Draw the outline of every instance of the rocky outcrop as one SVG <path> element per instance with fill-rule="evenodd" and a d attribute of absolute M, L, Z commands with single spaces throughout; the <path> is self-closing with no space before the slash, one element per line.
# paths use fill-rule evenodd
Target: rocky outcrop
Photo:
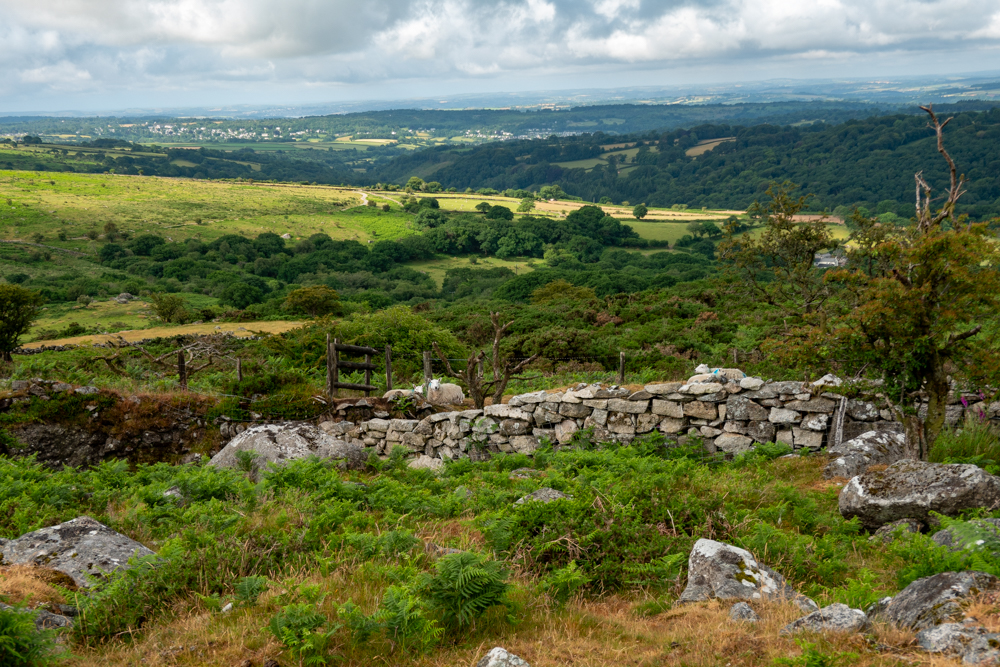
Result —
<path fill-rule="evenodd" d="M 867 431 L 859 436 L 827 449 L 827 453 L 833 457 L 824 470 L 824 478 L 840 477 L 850 479 L 866 471 L 869 466 L 877 464 L 889 465 L 900 460 L 904 454 L 905 438 L 903 434 L 881 431 Z"/>
<path fill-rule="evenodd" d="M 572 499 L 572 497 L 557 490 L 548 487 L 544 487 L 517 500 L 514 504 L 519 505 L 529 502 L 536 502 L 549 503 L 561 499 Z"/>
<path fill-rule="evenodd" d="M 135 541 L 114 531 L 90 517 L 83 516 L 58 525 L 37 530 L 12 540 L 0 540 L 0 565 L 22 564 L 41 565 L 69 575 L 79 587 L 89 587 L 116 571 L 128 567 L 129 558 L 153 555 L 152 551 Z"/>
<path fill-rule="evenodd" d="M 290 461 L 311 456 L 342 461 L 343 466 L 350 469 L 363 469 L 369 456 L 360 443 L 340 439 L 311 424 L 303 422 L 282 422 L 254 426 L 244 431 L 231 440 L 223 449 L 210 460 L 209 465 L 224 468 L 236 468 L 240 466 L 238 452 L 248 452 L 255 455 L 255 469 L 263 469 L 266 464 L 281 465 Z"/>
<path fill-rule="evenodd" d="M 962 623 L 945 623 L 919 632 L 916 637 L 917 643 L 925 652 L 937 653 L 960 658 L 964 664 L 979 665 L 1000 665 L 1000 633 L 991 633 L 970 618 Z"/>
<path fill-rule="evenodd" d="M 835 603 L 807 615 L 788 624 L 779 633 L 785 635 L 804 631 L 813 632 L 833 632 L 852 633 L 864 631 L 869 625 L 869 621 L 864 611 L 857 609 L 853 609 L 843 603 Z"/>
<path fill-rule="evenodd" d="M 760 617 L 752 607 L 745 602 L 739 602 L 731 606 L 729 613 L 730 620 L 741 622 L 755 623 L 759 621 Z"/>
<path fill-rule="evenodd" d="M 885 609 L 883 614 L 885 619 L 903 628 L 921 630 L 933 627 L 944 623 L 960 621 L 964 618 L 964 610 L 973 597 L 981 593 L 1000 589 L 1000 580 L 993 576 L 982 572 L 967 571 L 942 573 L 915 581 L 894 597 Z"/>
<path fill-rule="evenodd" d="M 479 660 L 476 667 L 530 667 L 529 663 L 518 656 L 511 653 L 501 647 L 495 647 L 488 652 L 484 657 Z"/>
<path fill-rule="evenodd" d="M 708 539 L 699 539 L 692 549 L 689 560 L 687 585 L 678 602 L 699 602 L 713 599 L 730 600 L 784 599 L 796 602 L 803 609 L 810 612 L 819 609 L 813 601 L 797 593 L 779 573 L 756 561 L 750 553 L 737 547 Z"/>
<path fill-rule="evenodd" d="M 923 529 L 923 524 L 915 519 L 902 519 L 886 524 L 877 529 L 869 538 L 869 542 L 881 542 L 884 544 L 889 544 L 902 535 L 910 533 L 920 533 Z"/>
<path fill-rule="evenodd" d="M 841 514 L 847 519 L 858 517 L 864 527 L 873 530 L 887 523 L 906 518 L 927 522 L 931 511 L 951 517 L 965 509 L 1000 507 L 1000 478 L 990 475 L 975 465 L 961 464 L 938 464 L 906 459 L 895 463 L 884 470 L 864 473 L 851 479 L 840 493 L 839 506 Z"/>

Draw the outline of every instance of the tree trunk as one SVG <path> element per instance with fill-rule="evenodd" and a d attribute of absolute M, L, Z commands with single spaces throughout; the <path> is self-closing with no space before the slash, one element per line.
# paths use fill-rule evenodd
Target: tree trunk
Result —
<path fill-rule="evenodd" d="M 927 449 L 926 442 L 925 422 L 917 415 L 903 415 L 902 419 L 904 427 L 905 439 L 905 457 L 916 460 L 924 460 Z"/>
<path fill-rule="evenodd" d="M 948 378 L 941 363 L 937 363 L 933 373 L 926 383 L 926 390 L 928 397 L 928 409 L 924 425 L 925 445 L 922 458 L 927 459 L 930 450 L 943 428 L 945 423 L 949 386 Z"/>

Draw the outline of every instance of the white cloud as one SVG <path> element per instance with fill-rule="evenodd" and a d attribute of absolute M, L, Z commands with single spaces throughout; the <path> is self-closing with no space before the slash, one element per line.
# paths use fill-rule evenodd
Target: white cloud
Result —
<path fill-rule="evenodd" d="M 569 73 L 585 85 L 588 68 L 667 68 L 693 64 L 723 68 L 734 62 L 803 61 L 803 72 L 808 77 L 808 63 L 949 50 L 989 53 L 1000 43 L 1000 0 L 500 0 L 101 0 L 48 0 L 31 4 L 18 0 L 0 0 L 0 65 L 22 82 L 25 95 L 59 90 L 118 91 L 209 89 L 221 82 L 250 81 L 287 87 L 423 79 L 430 80 Z"/>

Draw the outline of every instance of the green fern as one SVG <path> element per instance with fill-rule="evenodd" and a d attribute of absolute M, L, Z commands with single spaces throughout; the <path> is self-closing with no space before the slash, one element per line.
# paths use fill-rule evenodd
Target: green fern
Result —
<path fill-rule="evenodd" d="M 668 580 L 675 579 L 680 575 L 685 556 L 682 552 L 666 555 L 648 562 L 634 565 L 623 564 L 623 568 L 631 577 L 625 582 L 631 585 L 639 587 L 660 584 Z"/>
<path fill-rule="evenodd" d="M 267 578 L 262 576 L 248 576 L 240 579 L 234 587 L 237 599 L 243 606 L 251 606 L 255 604 L 260 596 L 269 586 L 269 582 Z"/>
<path fill-rule="evenodd" d="M 443 623 L 448 629 L 458 629 L 472 624 L 489 609 L 496 606 L 507 606 L 507 594 L 509 587 L 506 581 L 507 574 L 500 563 L 470 552 L 460 552 L 442 557 L 435 563 L 436 573 L 425 578 L 421 588 L 422 595 L 431 608 L 438 612 Z"/>
<path fill-rule="evenodd" d="M 971 569 L 989 573 L 1000 577 L 1000 528 L 990 523 L 975 519 L 967 521 L 936 515 L 939 519 L 943 528 L 950 531 L 954 537 L 954 545 L 962 548 L 963 552 L 968 554 Z"/>

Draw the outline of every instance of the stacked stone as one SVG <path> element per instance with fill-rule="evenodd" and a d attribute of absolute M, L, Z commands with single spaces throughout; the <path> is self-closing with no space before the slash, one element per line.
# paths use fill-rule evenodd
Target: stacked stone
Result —
<path fill-rule="evenodd" d="M 771 382 L 748 376 L 738 369 L 715 369 L 679 382 L 648 384 L 639 392 L 620 387 L 582 384 L 562 392 L 541 391 L 514 396 L 505 404 L 487 406 L 484 410 L 470 410 L 432 414 L 420 420 L 378 419 L 363 421 L 349 434 L 385 456 L 398 444 L 413 454 L 448 460 L 468 457 L 477 460 L 498 452 L 532 455 L 544 439 L 554 444 L 568 444 L 579 429 L 593 429 L 593 441 L 628 444 L 636 437 L 659 430 L 673 445 L 701 442 L 709 452 L 743 453 L 760 443 L 781 442 L 798 449 L 817 450 L 833 442 L 830 435 L 839 421 L 841 442 L 869 431 L 903 431 L 885 406 L 832 393 L 841 382 L 832 375 L 810 385 L 799 381 Z M 949 419 L 956 419 L 957 411 L 950 407 Z M 994 406 L 983 406 L 988 413 Z"/>

